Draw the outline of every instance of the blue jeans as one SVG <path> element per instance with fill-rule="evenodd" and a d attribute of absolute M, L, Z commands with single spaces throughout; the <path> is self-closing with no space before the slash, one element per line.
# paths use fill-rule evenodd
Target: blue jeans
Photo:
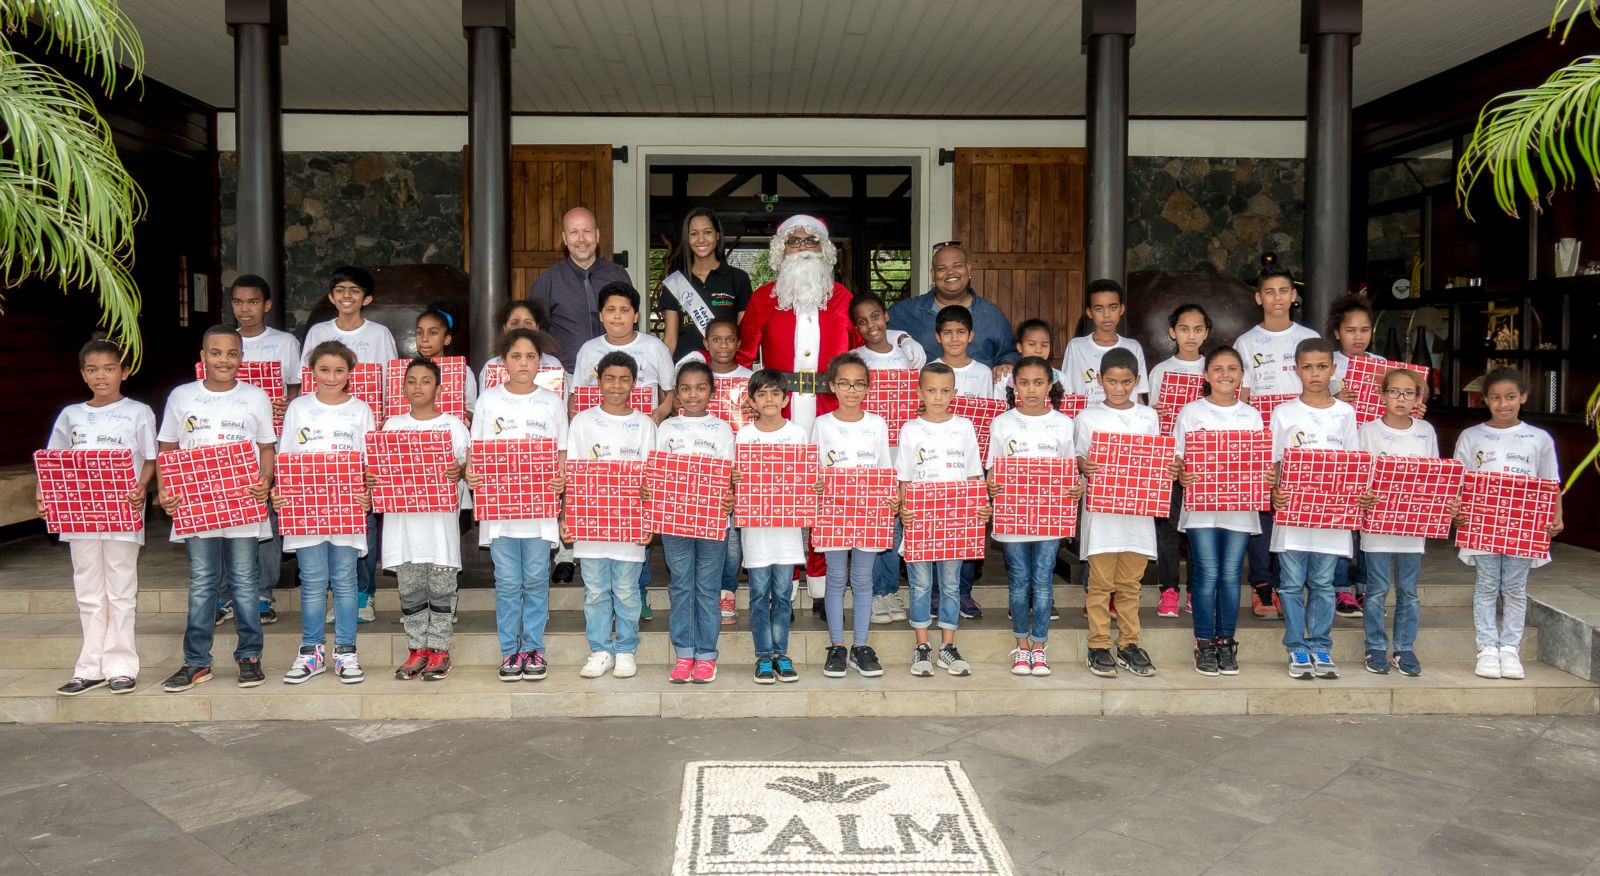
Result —
<path fill-rule="evenodd" d="M 258 592 L 257 539 L 252 537 L 233 538 L 192 536 L 184 541 L 190 569 L 187 623 L 183 641 L 184 663 L 192 667 L 209 667 L 212 662 L 211 651 L 216 623 L 217 605 L 224 592 L 234 600 L 237 643 L 233 659 L 260 658 L 263 640 Z"/>
<path fill-rule="evenodd" d="M 757 657 L 773 657 L 787 652 L 791 606 L 791 591 L 794 566 L 789 564 L 775 564 L 746 570 L 750 590 L 749 608 L 754 649 Z"/>
<path fill-rule="evenodd" d="M 370 604 L 376 592 L 376 566 L 379 553 L 379 524 L 375 515 L 369 513 L 366 517 L 367 554 L 358 560 L 357 568 L 358 582 L 358 594 L 365 594 Z"/>
<path fill-rule="evenodd" d="M 637 585 L 641 607 L 647 599 L 646 592 L 652 579 L 652 573 L 650 565 L 650 556 L 652 549 L 652 545 L 645 545 L 645 558 L 642 562 Z"/>
<path fill-rule="evenodd" d="M 1055 562 L 1060 542 L 1059 538 L 1041 541 L 1021 542 L 1001 542 L 1009 583 L 1009 603 L 1013 634 L 1017 638 L 1029 638 L 1038 646 L 1047 642 L 1051 609 L 1053 602 L 1053 583 Z"/>
<path fill-rule="evenodd" d="M 269 502 L 268 516 L 273 538 L 258 543 L 258 589 L 260 598 L 271 602 L 273 591 L 281 576 L 283 551 L 278 519 L 275 509 L 271 508 Z"/>
<path fill-rule="evenodd" d="M 491 542 L 490 552 L 494 573 L 497 638 L 503 658 L 519 652 L 544 652 L 543 636 L 549 617 L 549 582 L 553 544 L 546 540 L 535 538 L 497 537 Z"/>
<path fill-rule="evenodd" d="M 727 548 L 721 541 L 662 535 L 662 544 L 669 575 L 668 589 L 671 602 L 669 617 L 669 638 L 676 658 L 703 661 L 716 660 L 721 621 L 719 601 Z"/>
<path fill-rule="evenodd" d="M 1257 535 L 1250 535 L 1248 544 L 1249 582 L 1253 587 L 1268 583 L 1277 589 L 1281 573 L 1280 566 L 1281 560 L 1279 555 L 1271 552 L 1270 547 L 1273 524 L 1273 514 L 1268 511 L 1260 511 L 1259 516 L 1261 532 Z"/>
<path fill-rule="evenodd" d="M 615 559 L 600 559 L 582 558 L 580 562 L 585 590 L 584 613 L 587 639 L 591 652 L 634 653 L 638 647 L 641 600 L 638 584 L 642 563 Z"/>
<path fill-rule="evenodd" d="M 899 577 L 901 558 L 899 551 L 903 540 L 903 526 L 897 517 L 894 523 L 894 535 L 892 548 L 877 554 L 874 565 L 872 596 L 884 596 L 897 593 L 899 589 Z"/>
<path fill-rule="evenodd" d="M 1364 560 L 1360 540 L 1360 532 L 1355 530 L 1352 534 L 1352 558 L 1339 557 L 1337 561 L 1334 580 L 1336 592 L 1353 596 L 1357 594 L 1367 594 L 1368 583 L 1364 569 Z"/>
<path fill-rule="evenodd" d="M 865 646 L 868 642 L 873 593 L 873 575 L 877 558 L 873 553 L 855 549 L 830 551 L 823 553 L 827 565 L 826 577 L 825 612 L 831 644 L 843 643 L 844 590 L 848 581 L 852 594 L 853 646 Z"/>
<path fill-rule="evenodd" d="M 721 579 L 720 589 L 731 593 L 737 590 L 739 568 L 742 560 L 742 545 L 739 528 L 733 526 L 730 521 L 727 531 L 725 542 L 725 557 Z"/>
<path fill-rule="evenodd" d="M 1304 551 L 1284 551 L 1277 554 L 1280 571 L 1278 587 L 1286 629 L 1283 639 L 1285 649 L 1328 652 L 1331 648 L 1331 632 L 1334 614 L 1334 572 L 1338 556 Z"/>
<path fill-rule="evenodd" d="M 1475 556 L 1474 617 L 1477 647 L 1520 647 L 1525 625 L 1527 598 L 1527 580 L 1533 560 L 1526 558 L 1489 554 Z"/>
<path fill-rule="evenodd" d="M 302 617 L 302 645 L 324 645 L 326 640 L 326 609 L 328 588 L 332 586 L 334 602 L 335 646 L 355 646 L 357 634 L 357 571 L 358 552 L 356 548 L 324 542 L 296 550 L 300 583 L 300 601 Z"/>
<path fill-rule="evenodd" d="M 979 561 L 975 560 L 963 560 L 961 566 L 959 584 L 959 597 L 964 598 L 970 598 Z"/>
<path fill-rule="evenodd" d="M 1192 601 L 1194 636 L 1198 640 L 1230 639 L 1234 637 L 1240 604 L 1240 585 L 1244 555 L 1251 536 L 1244 532 L 1215 528 L 1199 528 L 1186 531 L 1190 553 L 1189 591 Z"/>
<path fill-rule="evenodd" d="M 1390 641 L 1385 629 L 1386 597 L 1392 582 L 1395 592 L 1395 610 L 1393 624 L 1393 643 L 1395 651 L 1413 651 L 1419 623 L 1420 604 L 1417 589 L 1422 561 L 1422 553 L 1393 553 L 1363 552 L 1361 565 L 1365 572 L 1367 600 L 1363 607 L 1366 649 L 1387 652 Z"/>
<path fill-rule="evenodd" d="M 908 610 L 910 626 L 915 629 L 926 629 L 932 624 L 931 607 L 932 591 L 936 578 L 940 594 L 938 625 L 941 629 L 956 630 L 959 623 L 959 591 L 962 560 L 907 563 L 910 588 L 910 603 Z"/>

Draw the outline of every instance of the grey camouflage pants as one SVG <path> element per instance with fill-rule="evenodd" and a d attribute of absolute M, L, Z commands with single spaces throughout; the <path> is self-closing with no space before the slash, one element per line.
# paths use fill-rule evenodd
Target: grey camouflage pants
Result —
<path fill-rule="evenodd" d="M 406 563 L 395 568 L 404 628 L 410 649 L 427 649 L 447 651 L 451 648 L 452 620 L 456 601 L 458 569 L 427 563 Z"/>

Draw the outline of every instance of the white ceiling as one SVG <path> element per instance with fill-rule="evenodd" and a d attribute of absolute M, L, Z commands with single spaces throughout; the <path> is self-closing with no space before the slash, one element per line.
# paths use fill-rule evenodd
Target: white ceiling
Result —
<path fill-rule="evenodd" d="M 513 110 L 520 113 L 1039 116 L 1081 115 L 1085 110 L 1085 60 L 1080 50 L 1080 3 L 1065 0 L 517 0 L 517 37 L 512 60 Z M 284 106 L 289 109 L 463 112 L 468 79 L 458 0 L 289 0 L 289 40 L 283 51 Z M 1147 116 L 1303 116 L 1305 57 L 1299 52 L 1299 0 L 1139 0 L 1139 32 L 1131 56 L 1132 113 Z M 1355 54 L 1356 104 L 1375 98 L 1545 27 L 1556 0 L 1365 0 L 1364 33 Z M 219 107 L 232 106 L 232 52 L 221 0 L 121 0 L 146 42 L 148 75 Z"/>

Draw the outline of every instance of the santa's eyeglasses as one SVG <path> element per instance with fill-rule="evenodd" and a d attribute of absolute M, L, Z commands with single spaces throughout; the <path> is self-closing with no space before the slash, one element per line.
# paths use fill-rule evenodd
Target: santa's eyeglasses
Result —
<path fill-rule="evenodd" d="M 791 249 L 821 249 L 821 240 L 813 236 L 807 237 L 790 237 L 785 240 L 785 247 Z"/>

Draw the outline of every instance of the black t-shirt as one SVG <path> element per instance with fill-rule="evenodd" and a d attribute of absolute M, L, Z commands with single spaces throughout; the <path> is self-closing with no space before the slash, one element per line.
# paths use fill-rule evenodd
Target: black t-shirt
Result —
<path fill-rule="evenodd" d="M 752 292 L 748 273 L 724 262 L 710 272 L 704 283 L 691 272 L 685 272 L 685 277 L 701 296 L 716 317 L 734 319 L 747 308 Z M 676 346 L 673 355 L 675 361 L 690 353 L 705 348 L 703 335 L 673 294 L 663 287 L 658 301 L 661 312 L 678 311 L 680 322 Z"/>

